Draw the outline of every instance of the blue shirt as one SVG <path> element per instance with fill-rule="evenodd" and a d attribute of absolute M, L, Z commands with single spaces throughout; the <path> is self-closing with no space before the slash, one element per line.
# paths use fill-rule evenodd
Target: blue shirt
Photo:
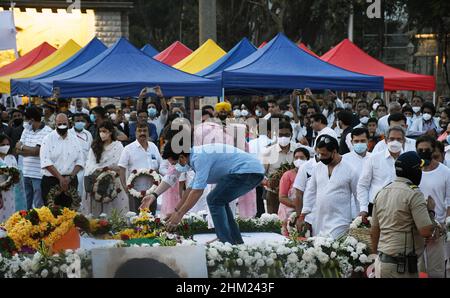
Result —
<path fill-rule="evenodd" d="M 208 184 L 217 184 L 221 178 L 227 175 L 234 174 L 259 174 L 264 175 L 265 171 L 260 161 L 252 155 L 232 146 L 223 144 L 209 144 L 193 148 L 190 157 L 190 165 L 195 172 L 195 176 L 190 187 L 195 190 L 202 190 L 206 188 Z"/>

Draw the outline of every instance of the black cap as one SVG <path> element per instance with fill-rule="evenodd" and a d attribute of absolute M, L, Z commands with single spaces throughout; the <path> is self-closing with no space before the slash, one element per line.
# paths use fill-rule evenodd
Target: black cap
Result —
<path fill-rule="evenodd" d="M 401 155 L 397 160 L 395 164 L 396 171 L 398 176 L 408 178 L 408 174 L 415 171 L 420 170 L 425 165 L 425 161 L 421 159 L 417 153 L 412 151 L 411 152 L 407 152 Z"/>

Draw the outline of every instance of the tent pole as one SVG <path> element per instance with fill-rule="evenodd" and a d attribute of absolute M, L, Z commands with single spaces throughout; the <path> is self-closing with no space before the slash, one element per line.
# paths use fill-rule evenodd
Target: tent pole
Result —
<path fill-rule="evenodd" d="M 225 100 L 225 90 L 226 89 L 222 88 L 222 97 L 220 98 L 220 102 L 224 102 Z"/>
<path fill-rule="evenodd" d="M 436 92 L 437 91 L 433 92 L 433 103 L 436 107 L 436 98 L 437 96 Z"/>

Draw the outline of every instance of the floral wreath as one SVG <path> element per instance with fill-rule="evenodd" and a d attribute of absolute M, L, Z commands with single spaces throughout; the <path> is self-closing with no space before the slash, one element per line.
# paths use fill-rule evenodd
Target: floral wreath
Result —
<path fill-rule="evenodd" d="M 17 184 L 20 180 L 20 174 L 19 170 L 13 167 L 1 167 L 0 170 L 0 176 L 7 176 L 7 180 L 1 183 L 0 184 L 0 191 L 9 191 L 13 185 Z"/>
<path fill-rule="evenodd" d="M 127 181 L 127 187 L 129 192 L 131 196 L 139 200 L 143 200 L 142 199 L 156 191 L 157 188 L 161 181 L 161 177 L 156 171 L 148 169 L 145 169 L 141 170 L 134 170 L 129 177 Z M 149 190 L 140 192 L 135 189 L 134 188 L 134 184 L 136 179 L 143 176 L 153 178 L 153 185 Z"/>
<path fill-rule="evenodd" d="M 65 193 L 71 200 L 71 206 L 68 208 L 75 211 L 79 209 L 81 205 L 81 198 L 76 188 L 69 188 L 69 190 Z M 60 185 L 55 185 L 50 191 L 47 196 L 47 204 L 49 208 L 53 208 L 60 205 L 55 204 L 55 199 L 64 193 L 61 188 Z"/>
<path fill-rule="evenodd" d="M 96 202 L 103 203 L 108 203 L 113 202 L 117 198 L 118 194 L 122 192 L 120 181 L 118 178 L 120 175 L 106 167 L 102 171 L 96 178 L 93 186 L 94 198 Z M 99 192 L 100 185 L 104 183 L 111 182 L 111 180 L 114 185 L 113 189 L 108 193 L 103 192 L 101 195 Z"/>

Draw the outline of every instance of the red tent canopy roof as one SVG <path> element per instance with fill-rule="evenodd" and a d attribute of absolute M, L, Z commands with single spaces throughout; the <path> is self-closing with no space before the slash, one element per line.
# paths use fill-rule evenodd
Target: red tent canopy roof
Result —
<path fill-rule="evenodd" d="M 42 43 L 42 44 L 18 59 L 11 63 L 6 65 L 0 69 L 0 76 L 3 76 L 15 73 L 27 68 L 39 62 L 57 50 L 52 46 L 46 42 Z"/>
<path fill-rule="evenodd" d="M 176 64 L 194 52 L 182 43 L 178 41 L 176 41 L 170 46 L 166 49 L 153 58 L 168 65 L 172 66 Z"/>
<path fill-rule="evenodd" d="M 320 58 L 317 54 L 310 50 L 304 43 L 300 42 L 298 45 L 299 47 L 308 53 L 314 56 L 315 57 Z"/>
<path fill-rule="evenodd" d="M 407 91 L 411 90 L 424 91 L 436 91 L 436 82 L 433 76 L 422 75 L 411 73 L 391 67 L 372 57 L 366 53 L 349 40 L 347 38 L 320 58 L 323 60 L 340 67 L 351 71 L 369 75 L 382 76 L 385 78 L 385 91 Z"/>
<path fill-rule="evenodd" d="M 257 48 L 260 49 L 266 46 L 267 44 L 267 42 L 265 41 Z"/>

